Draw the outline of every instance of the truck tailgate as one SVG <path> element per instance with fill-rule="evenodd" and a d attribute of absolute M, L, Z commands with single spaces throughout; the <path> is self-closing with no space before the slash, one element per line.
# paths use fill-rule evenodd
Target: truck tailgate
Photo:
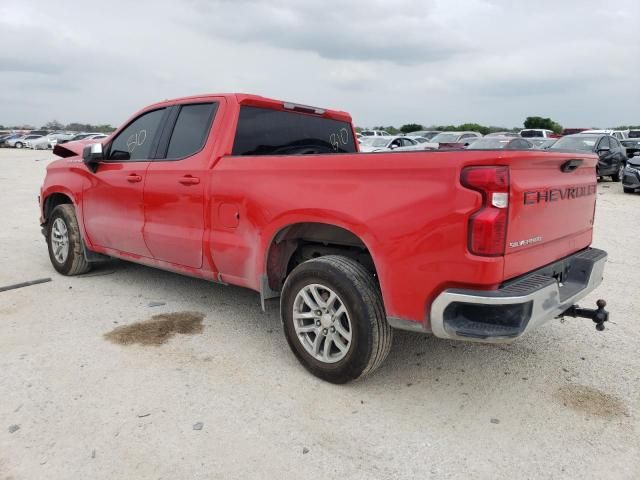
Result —
<path fill-rule="evenodd" d="M 588 154 L 573 154 L 544 152 L 540 156 L 512 160 L 510 167 L 510 191 L 509 218 L 504 263 L 504 278 L 509 279 L 558 260 L 586 247 L 591 243 L 597 188 L 595 169 L 598 157 Z"/>

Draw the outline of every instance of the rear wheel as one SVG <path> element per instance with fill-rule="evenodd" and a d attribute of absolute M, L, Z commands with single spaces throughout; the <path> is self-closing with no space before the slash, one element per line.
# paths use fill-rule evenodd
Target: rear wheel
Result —
<path fill-rule="evenodd" d="M 346 257 L 331 255 L 307 261 L 296 267 L 287 278 L 282 292 L 281 303 L 281 314 L 285 335 L 292 351 L 307 370 L 318 377 L 333 383 L 345 383 L 373 372 L 382 364 L 390 349 L 392 341 L 392 331 L 387 322 L 379 289 L 372 274 L 356 261 Z"/>
<path fill-rule="evenodd" d="M 48 220 L 47 237 L 48 249 L 51 263 L 56 270 L 63 275 L 72 276 L 88 272 L 91 268 L 91 264 L 85 259 L 83 248 L 83 244 L 73 206 L 69 204 L 64 204 L 56 206 Z"/>
<path fill-rule="evenodd" d="M 622 179 L 625 166 L 623 165 L 625 164 L 621 164 L 616 174 L 613 174 L 611 177 L 614 182 L 618 182 Z"/>

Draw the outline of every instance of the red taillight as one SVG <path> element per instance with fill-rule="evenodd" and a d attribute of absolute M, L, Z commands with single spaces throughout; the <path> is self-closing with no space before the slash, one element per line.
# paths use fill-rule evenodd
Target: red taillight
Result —
<path fill-rule="evenodd" d="M 491 167 L 467 167 L 462 170 L 461 183 L 467 188 L 480 192 L 483 197 L 483 204 L 481 208 L 470 216 L 468 227 L 468 249 L 472 254 L 487 256 L 504 256 L 507 232 L 509 188 L 509 169 L 505 166 L 493 166 Z"/>

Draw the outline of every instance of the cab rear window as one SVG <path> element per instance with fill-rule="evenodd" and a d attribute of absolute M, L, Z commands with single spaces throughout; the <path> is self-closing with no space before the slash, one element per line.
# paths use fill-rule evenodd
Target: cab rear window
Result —
<path fill-rule="evenodd" d="M 289 155 L 343 153 L 355 153 L 356 148 L 350 123 L 306 114 L 268 109 L 256 107 L 243 106 L 241 107 L 232 154 L 241 156 L 262 155 Z"/>

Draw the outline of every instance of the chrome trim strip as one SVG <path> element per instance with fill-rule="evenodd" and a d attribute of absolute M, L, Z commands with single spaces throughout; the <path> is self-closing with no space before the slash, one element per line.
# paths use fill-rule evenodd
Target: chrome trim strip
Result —
<path fill-rule="evenodd" d="M 395 329 L 413 332 L 418 333 L 430 333 L 430 330 L 426 328 L 424 323 L 397 317 L 388 316 L 387 321 L 391 327 Z"/>
<path fill-rule="evenodd" d="M 434 335 L 441 338 L 488 343 L 508 343 L 521 336 L 531 330 L 556 317 L 596 288 L 603 280 L 604 267 L 607 259 L 607 255 L 593 262 L 590 276 L 585 287 L 572 296 L 561 302 L 559 287 L 557 283 L 552 284 L 523 296 L 501 297 L 482 296 L 476 292 L 464 293 L 445 290 L 432 302 L 430 318 L 431 322 L 431 329 Z M 460 302 L 495 305 L 505 305 L 528 302 L 533 301 L 531 317 L 524 331 L 514 337 L 499 337 L 477 338 L 461 336 L 446 330 L 444 323 L 444 311 L 451 302 Z"/>

